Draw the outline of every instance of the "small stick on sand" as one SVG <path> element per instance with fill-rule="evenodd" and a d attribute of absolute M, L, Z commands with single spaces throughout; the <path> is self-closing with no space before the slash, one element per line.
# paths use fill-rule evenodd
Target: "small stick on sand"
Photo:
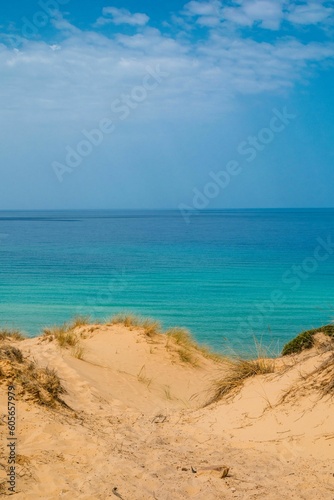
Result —
<path fill-rule="evenodd" d="M 122 496 L 118 493 L 117 489 L 119 488 L 115 487 L 114 487 L 112 491 L 113 494 L 122 500 L 124 500 Z"/>
<path fill-rule="evenodd" d="M 216 466 L 212 465 L 214 466 L 207 466 L 198 468 L 196 467 L 191 467 L 192 472 L 195 473 L 196 473 L 204 471 L 215 471 L 222 472 L 222 476 L 221 477 L 223 478 L 227 476 L 230 468 L 229 467 L 225 465 L 220 466 Z"/>

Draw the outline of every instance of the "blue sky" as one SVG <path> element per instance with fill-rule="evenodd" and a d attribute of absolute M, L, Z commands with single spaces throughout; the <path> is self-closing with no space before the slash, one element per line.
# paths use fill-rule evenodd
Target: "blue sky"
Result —
<path fill-rule="evenodd" d="M 256 0 L 168 2 L 48 0 L 32 1 L 15 0 L 1 4 L 0 47 L 1 164 L 0 209 L 107 208 L 179 208 L 184 211 L 220 208 L 287 207 L 333 207 L 334 163 L 334 99 L 333 94 L 334 74 L 333 1 Z"/>

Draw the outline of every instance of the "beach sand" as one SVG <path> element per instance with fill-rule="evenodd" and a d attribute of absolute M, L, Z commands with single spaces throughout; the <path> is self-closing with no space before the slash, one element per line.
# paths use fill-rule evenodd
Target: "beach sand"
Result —
<path fill-rule="evenodd" d="M 194 349 L 190 362 L 179 355 L 180 346 L 172 339 L 160 334 L 149 337 L 140 329 L 117 325 L 85 325 L 76 329 L 82 350 L 61 348 L 51 336 L 15 341 L 3 341 L 20 349 L 25 357 L 36 362 L 38 366 L 55 369 L 66 392 L 61 397 L 70 408 L 58 404 L 53 408 L 39 405 L 28 393 L 17 400 L 17 481 L 15 499 L 117 499 L 129 500 L 228 499 L 277 499 L 334 500 L 334 398 L 320 393 L 317 375 L 307 376 L 333 354 L 320 335 L 315 347 L 300 354 L 277 359 L 275 372 L 246 379 L 242 388 L 230 397 L 206 406 L 214 381 L 224 376 L 224 365 Z M 7 427 L 0 424 L 2 447 L 0 457 L 0 480 L 3 484 L 2 495 L 6 494 Z M 7 406 L 7 382 L 3 377 L 0 389 L 0 412 L 5 414 Z"/>

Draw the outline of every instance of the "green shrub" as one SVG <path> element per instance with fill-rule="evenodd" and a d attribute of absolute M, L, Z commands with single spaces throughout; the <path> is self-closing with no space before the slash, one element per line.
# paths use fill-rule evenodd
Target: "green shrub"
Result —
<path fill-rule="evenodd" d="M 303 350 L 312 348 L 314 344 L 314 335 L 321 332 L 333 338 L 334 338 L 334 324 L 330 325 L 327 325 L 317 328 L 302 332 L 299 335 L 289 342 L 283 347 L 282 354 L 283 356 L 302 352 Z"/>

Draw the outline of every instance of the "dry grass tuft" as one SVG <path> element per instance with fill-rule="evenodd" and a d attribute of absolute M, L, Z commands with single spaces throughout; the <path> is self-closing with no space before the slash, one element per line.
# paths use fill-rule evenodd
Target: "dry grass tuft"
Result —
<path fill-rule="evenodd" d="M 140 324 L 140 328 L 143 328 L 145 335 L 151 338 L 161 333 L 161 326 L 159 322 L 157 321 L 151 320 L 147 319 L 149 320 L 145 320 Z"/>
<path fill-rule="evenodd" d="M 184 348 L 182 348 L 177 351 L 181 361 L 184 363 L 190 364 L 190 365 L 194 367 L 198 367 L 199 365 L 198 359 L 194 356 L 191 350 Z"/>
<path fill-rule="evenodd" d="M 224 358 L 220 355 L 215 353 L 205 346 L 198 345 L 193 339 L 188 330 L 178 327 L 171 328 L 164 332 L 163 331 L 159 322 L 152 319 L 145 319 L 135 315 L 123 313 L 113 316 L 106 324 L 121 324 L 132 330 L 137 328 L 142 330 L 147 337 L 152 338 L 160 334 L 165 334 L 167 337 L 167 349 L 171 347 L 169 340 L 173 340 L 175 344 L 183 348 L 180 352 L 180 358 L 185 362 L 193 364 L 194 366 L 198 364 L 195 360 L 195 356 L 184 350 L 194 350 L 201 354 L 204 357 L 219 362 Z M 186 361 L 187 358 L 190 361 Z"/>
<path fill-rule="evenodd" d="M 66 406 L 64 402 L 60 399 L 60 395 L 65 392 L 55 371 L 55 370 L 47 368 L 38 368 L 35 363 L 30 363 L 26 370 L 20 372 L 15 379 L 15 383 L 21 386 L 21 394 L 29 395 L 31 399 L 41 405 L 52 407 L 56 407 L 57 403 L 63 406 Z"/>
<path fill-rule="evenodd" d="M 80 344 L 76 344 L 73 348 L 72 351 L 72 355 L 76 358 L 80 360 L 83 360 L 85 352 L 85 348 L 81 345 Z"/>
<path fill-rule="evenodd" d="M 222 363 L 224 360 L 225 358 L 226 357 L 221 354 L 216 353 L 214 352 L 209 348 L 205 346 L 200 345 L 196 345 L 196 349 L 200 352 L 203 357 L 211 360 L 217 363 Z"/>
<path fill-rule="evenodd" d="M 13 346 L 9 345 L 4 345 L 0 347 L 0 361 L 4 361 L 8 360 L 12 362 L 23 363 L 23 356 L 21 350 Z"/>
<path fill-rule="evenodd" d="M 321 364 L 315 371 L 310 374 L 310 376 L 316 379 L 316 385 L 315 383 L 316 388 L 322 396 L 328 396 L 326 395 L 334 396 L 334 352 L 332 352 L 328 359 Z"/>
<path fill-rule="evenodd" d="M 191 336 L 188 330 L 179 327 L 175 327 L 170 329 L 165 332 L 169 339 L 173 339 L 176 344 L 183 347 L 180 357 L 182 356 L 186 357 L 191 355 L 190 350 L 196 351 L 196 352 L 201 354 L 204 358 L 210 359 L 218 363 L 223 361 L 224 357 L 218 354 L 211 351 L 208 347 L 197 344 Z M 198 360 L 195 361 L 194 355 L 191 364 L 198 366 Z M 169 342 L 166 346 L 169 347 Z M 185 350 L 188 351 L 187 355 Z"/>
<path fill-rule="evenodd" d="M 194 343 L 188 330 L 187 330 L 183 328 L 175 327 L 166 331 L 166 335 L 171 338 L 176 342 L 176 344 L 188 347 L 193 347 Z"/>
<path fill-rule="evenodd" d="M 44 337 L 49 337 L 56 340 L 61 347 L 73 347 L 77 345 L 79 341 L 82 336 L 82 333 L 75 332 L 76 329 L 84 326 L 89 325 L 90 319 L 88 316 L 77 316 L 70 321 L 59 326 L 47 327 L 43 329 L 43 333 Z"/>
<path fill-rule="evenodd" d="M 110 321 L 111 324 L 121 324 L 130 329 L 132 329 L 139 326 L 140 322 L 139 318 L 133 314 L 124 314 L 120 313 L 112 317 Z"/>
<path fill-rule="evenodd" d="M 91 318 L 88 316 L 76 316 L 69 322 L 68 327 L 68 329 L 75 329 L 75 328 L 89 325 L 91 322 Z"/>
<path fill-rule="evenodd" d="M 23 334 L 23 333 L 16 329 L 0 329 L 0 340 L 8 340 L 6 339 L 16 340 L 20 341 L 25 339 L 25 337 Z"/>
<path fill-rule="evenodd" d="M 71 321 L 60 326 L 56 326 L 52 327 L 44 328 L 43 333 L 44 338 L 51 340 L 49 341 L 55 340 L 61 348 L 71 348 L 71 354 L 78 359 L 83 359 L 84 354 L 85 350 L 80 342 L 82 338 L 86 338 L 85 332 L 81 331 L 77 331 L 77 329 L 88 324 L 89 318 L 87 317 L 76 317 Z"/>
<path fill-rule="evenodd" d="M 65 325 L 46 328 L 44 328 L 43 333 L 44 336 L 56 340 L 60 347 L 73 347 L 77 345 L 79 341 L 78 335 L 66 324 Z"/>
<path fill-rule="evenodd" d="M 26 360 L 23 356 L 20 350 L 10 345 L 5 345 L 0 347 L 0 383 L 5 382 L 8 384 L 15 385 L 17 396 L 27 400 L 31 400 L 37 403 L 48 407 L 67 406 L 65 402 L 60 397 L 60 395 L 66 393 L 55 371 L 48 368 L 40 368 L 33 362 Z"/>
<path fill-rule="evenodd" d="M 143 365 L 137 376 L 137 380 L 142 383 L 146 385 L 148 387 L 151 385 L 152 381 L 152 379 L 147 377 L 146 374 L 146 370 L 145 365 Z"/>
<path fill-rule="evenodd" d="M 226 371 L 223 378 L 216 381 L 213 387 L 213 393 L 206 405 L 208 405 L 218 401 L 226 397 L 233 397 L 242 387 L 245 381 L 249 378 L 259 375 L 271 373 L 275 371 L 275 359 L 260 358 L 249 360 L 238 358 L 235 359 L 231 358 L 225 358 L 222 363 Z"/>
<path fill-rule="evenodd" d="M 159 322 L 154 320 L 141 318 L 141 317 L 131 314 L 119 314 L 114 316 L 110 319 L 111 324 L 121 324 L 133 331 L 134 328 L 140 328 L 144 330 L 145 335 L 151 338 L 160 333 L 161 333 L 161 326 Z"/>
<path fill-rule="evenodd" d="M 300 374 L 300 383 L 294 385 L 281 397 L 280 403 L 282 403 L 296 399 L 297 397 L 306 396 L 312 393 L 318 393 L 320 398 L 327 396 L 334 397 L 334 341 L 332 341 L 331 346 L 327 346 L 326 352 L 330 353 L 328 357 L 313 370 L 307 374 Z"/>

